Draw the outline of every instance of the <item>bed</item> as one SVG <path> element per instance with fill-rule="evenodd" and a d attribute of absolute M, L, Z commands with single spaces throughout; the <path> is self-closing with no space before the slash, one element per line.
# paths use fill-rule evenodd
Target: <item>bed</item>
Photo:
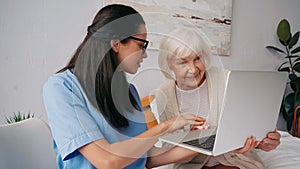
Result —
<path fill-rule="evenodd" d="M 281 144 L 275 150 L 268 152 L 261 151 L 258 153 L 259 155 L 262 159 L 266 168 L 267 169 L 300 169 L 300 138 L 296 137 L 294 137 L 287 132 L 283 131 L 279 131 L 281 135 Z"/>
<path fill-rule="evenodd" d="M 259 151 L 258 155 L 260 156 L 263 161 L 264 164 L 266 169 L 300 169 L 300 138 L 294 137 L 287 132 L 283 131 L 279 131 L 282 137 L 281 138 L 281 144 L 274 150 L 269 152 Z M 167 166 L 163 166 L 155 168 L 156 169 L 172 169 L 172 165 L 165 165 Z"/>

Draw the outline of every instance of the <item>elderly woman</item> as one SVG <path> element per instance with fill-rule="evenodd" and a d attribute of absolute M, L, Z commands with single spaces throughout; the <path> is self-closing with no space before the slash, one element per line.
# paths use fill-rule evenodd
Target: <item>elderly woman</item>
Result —
<path fill-rule="evenodd" d="M 226 79 L 228 74 L 227 70 L 211 66 L 211 60 L 212 58 L 209 47 L 201 34 L 194 29 L 178 28 L 173 31 L 161 41 L 159 56 L 159 65 L 161 70 L 167 79 L 156 93 L 156 102 L 160 123 L 182 114 L 191 113 L 206 118 L 207 124 L 203 129 L 209 125 L 216 126 L 218 121 L 222 103 Z M 280 143 L 280 134 L 275 131 L 270 133 L 260 142 L 253 137 L 247 139 L 244 147 L 228 153 L 214 157 L 200 154 L 184 162 L 175 164 L 174 168 L 179 169 L 221 168 L 243 168 L 260 169 L 264 167 L 262 162 L 256 153 L 257 149 L 268 151 L 275 149 Z M 171 146 L 164 143 L 165 147 Z"/>

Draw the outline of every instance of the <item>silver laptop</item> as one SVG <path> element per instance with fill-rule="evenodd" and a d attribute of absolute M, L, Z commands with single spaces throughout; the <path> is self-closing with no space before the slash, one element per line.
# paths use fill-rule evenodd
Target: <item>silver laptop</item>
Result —
<path fill-rule="evenodd" d="M 242 147 L 248 137 L 255 136 L 257 140 L 261 140 L 265 137 L 267 133 L 275 129 L 283 96 L 288 78 L 288 74 L 283 72 L 267 71 L 231 71 L 228 77 L 225 92 L 223 103 L 218 126 L 212 126 L 206 130 L 197 130 L 174 133 L 170 133 L 160 137 L 161 141 L 165 142 L 190 149 L 204 154 L 216 156 Z"/>

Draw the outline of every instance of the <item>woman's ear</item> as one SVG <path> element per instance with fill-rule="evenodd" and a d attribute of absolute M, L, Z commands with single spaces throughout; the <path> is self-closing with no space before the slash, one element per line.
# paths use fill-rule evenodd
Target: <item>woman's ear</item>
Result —
<path fill-rule="evenodd" d="M 120 42 L 118 39 L 112 39 L 110 42 L 111 47 L 115 53 L 118 53 L 119 52 Z"/>

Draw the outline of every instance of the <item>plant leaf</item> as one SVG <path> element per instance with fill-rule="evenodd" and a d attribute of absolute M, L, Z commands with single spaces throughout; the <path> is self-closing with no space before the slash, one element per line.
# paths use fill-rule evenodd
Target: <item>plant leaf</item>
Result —
<path fill-rule="evenodd" d="M 294 54 L 299 52 L 300 50 L 300 46 L 299 46 L 290 52 L 292 53 L 290 54 Z"/>
<path fill-rule="evenodd" d="M 10 119 L 6 116 L 5 117 L 6 123 L 9 124 L 11 123 Z"/>
<path fill-rule="evenodd" d="M 282 19 L 279 23 L 277 29 L 277 35 L 281 41 L 282 40 L 283 42 L 287 42 L 287 41 L 290 37 L 291 33 L 290 30 L 290 26 L 289 22 L 285 19 Z"/>
<path fill-rule="evenodd" d="M 296 92 L 294 100 L 294 109 L 298 106 L 300 105 L 300 92 L 298 92 L 300 91 Z"/>
<path fill-rule="evenodd" d="M 300 60 L 300 56 L 298 54 L 299 57 L 298 58 L 294 60 L 294 64 L 295 63 Z"/>
<path fill-rule="evenodd" d="M 300 91 L 300 77 L 295 78 L 297 79 L 293 78 L 295 79 L 291 79 L 290 84 L 290 85 L 294 92 Z"/>
<path fill-rule="evenodd" d="M 290 55 L 288 56 L 284 57 L 286 58 L 295 58 L 300 56 L 297 55 Z"/>
<path fill-rule="evenodd" d="M 290 70 L 289 67 L 286 67 L 282 68 L 278 68 L 278 71 L 284 72 L 288 72 L 289 74 Z"/>
<path fill-rule="evenodd" d="M 294 108 L 294 101 L 295 93 L 291 93 L 287 95 L 284 102 L 285 110 L 289 115 L 289 113 L 288 112 L 292 109 Z"/>
<path fill-rule="evenodd" d="M 27 114 L 24 114 L 20 112 L 17 113 L 13 112 L 13 115 L 6 117 L 5 117 L 7 125 L 8 124 L 18 122 L 19 122 L 26 119 L 33 118 L 34 118 L 34 113 L 31 114 L 29 111 Z"/>
<path fill-rule="evenodd" d="M 291 39 L 288 45 L 290 50 L 292 48 L 293 48 L 294 45 L 298 42 L 299 38 L 299 31 L 294 34 L 294 35 Z"/>
<path fill-rule="evenodd" d="M 285 120 L 287 119 L 287 111 L 286 113 L 284 102 L 285 104 L 285 99 L 283 98 L 280 109 L 280 111 L 282 114 Z"/>
<path fill-rule="evenodd" d="M 286 54 L 284 51 L 276 47 L 272 46 L 266 46 L 267 50 L 268 49 L 274 50 L 281 53 Z"/>
<path fill-rule="evenodd" d="M 291 88 L 294 92 L 297 91 L 297 89 L 296 80 L 292 81 L 291 80 L 290 85 Z"/>
<path fill-rule="evenodd" d="M 294 74 L 289 74 L 289 78 L 291 81 L 295 81 L 297 78 L 298 77 Z"/>
<path fill-rule="evenodd" d="M 279 39 L 279 42 L 284 46 L 286 46 L 286 42 L 284 42 Z"/>
<path fill-rule="evenodd" d="M 296 63 L 293 67 L 293 68 L 296 72 L 300 73 L 300 62 Z"/>
<path fill-rule="evenodd" d="M 278 70 L 279 70 L 283 67 L 282 66 L 288 63 L 288 61 L 287 61 L 283 63 L 279 66 Z"/>

